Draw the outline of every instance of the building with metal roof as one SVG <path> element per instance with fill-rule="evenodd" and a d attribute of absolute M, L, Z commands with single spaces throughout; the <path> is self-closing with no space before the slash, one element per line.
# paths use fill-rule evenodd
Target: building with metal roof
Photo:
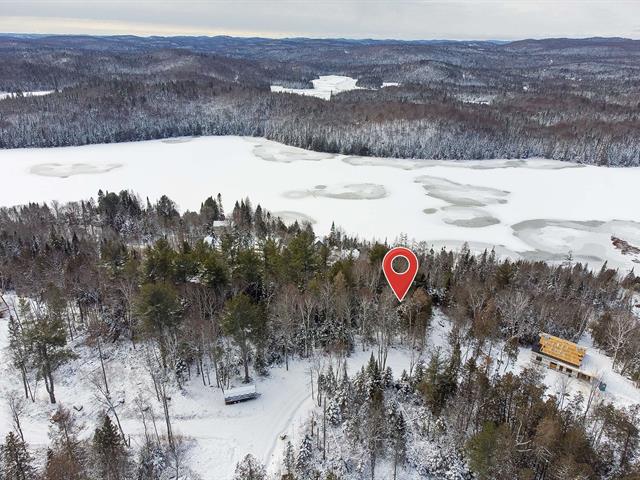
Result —
<path fill-rule="evenodd" d="M 259 396 L 255 384 L 249 385 L 223 390 L 225 404 L 232 404 L 256 398 Z"/>
<path fill-rule="evenodd" d="M 567 340 L 542 332 L 540 336 L 539 344 L 532 349 L 532 358 L 533 362 L 572 377 L 591 382 L 594 376 L 591 372 L 586 371 L 582 369 L 584 359 L 587 354 L 587 349 Z"/>

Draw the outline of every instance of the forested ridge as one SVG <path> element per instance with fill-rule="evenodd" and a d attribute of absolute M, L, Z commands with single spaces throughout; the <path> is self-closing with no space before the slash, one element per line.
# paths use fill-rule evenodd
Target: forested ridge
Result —
<path fill-rule="evenodd" d="M 438 43 L 291 39 L 274 41 L 255 39 L 174 39 L 172 49 L 164 39 L 61 37 L 26 38 L 0 37 L 0 91 L 56 90 L 53 94 L 40 97 L 11 98 L 0 101 L 0 148 L 77 145 L 151 139 L 183 135 L 241 135 L 260 136 L 312 150 L 387 157 L 454 159 L 519 158 L 542 157 L 600 165 L 621 166 L 640 165 L 640 124 L 638 120 L 640 51 L 637 41 L 620 39 L 548 40 L 496 44 L 489 42 L 442 42 Z M 310 88 L 310 80 L 328 73 L 355 77 L 363 89 L 335 95 L 330 101 L 268 91 L 271 84 Z M 399 82 L 397 87 L 380 88 L 383 82 Z"/>
<path fill-rule="evenodd" d="M 285 478 L 375 478 L 382 463 L 392 464 L 394 474 L 410 471 L 438 478 L 529 479 L 633 479 L 639 476 L 637 407 L 625 408 L 606 402 L 595 385 L 588 395 L 547 392 L 536 369 L 511 372 L 519 347 L 533 345 L 542 330 L 575 341 L 586 332 L 612 357 L 615 370 L 634 381 L 640 380 L 640 328 L 632 309 L 632 296 L 640 291 L 640 279 L 632 272 L 619 272 L 603 266 L 598 272 L 568 259 L 561 265 L 497 258 L 494 252 L 434 251 L 426 244 L 413 244 L 421 265 L 407 300 L 400 305 L 387 287 L 379 265 L 389 246 L 357 241 L 334 229 L 327 238 L 317 239 L 310 225 L 286 225 L 246 198 L 226 211 L 219 195 L 205 199 L 198 212 L 181 212 L 166 195 L 153 203 L 127 191 L 99 193 L 96 199 L 68 203 L 36 204 L 0 209 L 0 291 L 8 324 L 10 358 L 19 383 L 8 399 L 14 427 L 2 441 L 0 470 L 6 479 L 162 479 L 165 474 L 189 476 L 184 453 L 189 443 L 173 434 L 170 391 L 194 380 L 216 388 L 228 386 L 232 379 L 268 375 L 271 366 L 309 360 L 318 417 L 300 443 L 287 445 L 284 457 Z M 118 381 L 104 371 L 92 384 L 102 406 L 89 439 L 83 438 L 73 410 L 57 394 L 57 371 L 79 354 L 70 341 L 87 348 L 102 362 L 103 345 L 132 345 L 145 357 L 154 389 L 153 400 L 140 407 L 140 422 L 155 422 L 139 447 L 131 443 L 108 388 Z M 36 458 L 20 425 L 25 402 L 37 402 L 34 390 L 44 385 L 49 402 L 61 404 L 51 420 L 51 442 L 45 456 Z M 343 362 L 358 349 L 375 349 L 366 368 L 349 376 L 343 367 L 314 370 L 314 358 L 324 354 Z M 436 320 L 451 323 L 447 350 L 427 346 L 426 339 Z M 413 353 L 410 370 L 394 373 L 386 363 L 390 348 L 404 348 Z M 264 479 L 264 466 L 249 455 L 236 468 L 237 480 Z M 340 451 L 327 442 L 327 434 L 340 438 Z"/>

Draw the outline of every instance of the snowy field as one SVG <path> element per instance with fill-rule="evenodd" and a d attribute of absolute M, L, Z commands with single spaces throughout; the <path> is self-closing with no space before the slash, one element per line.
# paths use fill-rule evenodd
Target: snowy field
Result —
<path fill-rule="evenodd" d="M 64 201 L 95 197 L 99 189 L 114 191 L 131 189 L 152 200 L 166 193 L 184 209 L 197 209 L 207 196 L 222 193 L 228 210 L 236 199 L 248 197 L 291 222 L 297 218 L 311 221 L 318 234 L 327 234 L 332 222 L 358 237 L 393 241 L 402 233 L 431 245 L 457 247 L 467 240 L 475 250 L 495 246 L 498 254 L 560 262 L 571 250 L 574 260 L 588 262 L 597 269 L 605 259 L 612 266 L 627 270 L 640 262 L 633 254 L 624 255 L 610 243 L 612 235 L 640 247 L 640 168 L 605 168 L 539 159 L 521 160 L 447 161 L 352 157 L 308 151 L 257 138 L 227 137 L 201 137 L 49 149 L 0 150 L 3 185 L 0 191 L 0 206 L 7 206 L 35 201 Z"/>
<path fill-rule="evenodd" d="M 40 96 L 47 95 L 54 92 L 52 91 L 54 90 L 48 90 L 46 91 L 42 91 L 22 92 L 23 96 L 27 97 L 34 96 Z M 14 93 L 4 92 L 0 92 L 0 100 L 2 100 L 6 98 L 11 98 L 17 95 Z"/>

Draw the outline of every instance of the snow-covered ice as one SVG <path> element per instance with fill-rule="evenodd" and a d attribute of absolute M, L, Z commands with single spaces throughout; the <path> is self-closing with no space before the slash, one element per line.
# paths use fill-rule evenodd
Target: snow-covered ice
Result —
<path fill-rule="evenodd" d="M 607 168 L 541 159 L 519 160 L 453 161 L 357 157 L 307 151 L 258 138 L 228 137 L 199 137 L 116 144 L 46 149 L 0 150 L 3 184 L 0 190 L 0 205 L 6 206 L 37 201 L 69 201 L 96 196 L 98 189 L 114 191 L 132 189 L 152 199 L 166 193 L 184 209 L 197 209 L 207 196 L 222 193 L 228 209 L 236 199 L 247 197 L 274 212 L 282 212 L 285 219 L 308 219 L 320 235 L 328 233 L 333 222 L 349 233 L 364 238 L 394 241 L 401 233 L 434 246 L 457 247 L 467 240 L 475 250 L 495 246 L 499 254 L 560 262 L 571 251 L 575 261 L 585 261 L 597 269 L 605 259 L 612 266 L 627 270 L 640 261 L 632 255 L 624 255 L 610 243 L 612 234 L 640 247 L 640 168 Z"/>
<path fill-rule="evenodd" d="M 275 93 L 289 93 L 301 95 L 312 96 L 326 100 L 330 100 L 333 94 L 343 92 L 365 88 L 357 86 L 358 79 L 346 76 L 334 75 L 327 75 L 311 81 L 314 88 L 305 88 L 301 89 L 293 88 L 288 88 L 278 85 L 271 85 L 271 91 Z M 382 82 L 382 88 L 389 87 L 396 87 L 401 85 L 397 82 Z"/>
<path fill-rule="evenodd" d="M 358 80 L 350 77 L 334 75 L 328 75 L 326 76 L 320 76 L 318 79 L 312 80 L 313 88 L 307 89 L 301 89 L 287 88 L 275 85 L 271 86 L 271 91 L 279 93 L 290 93 L 317 97 L 325 100 L 329 100 L 333 94 L 357 89 L 361 88 L 356 86 Z"/>

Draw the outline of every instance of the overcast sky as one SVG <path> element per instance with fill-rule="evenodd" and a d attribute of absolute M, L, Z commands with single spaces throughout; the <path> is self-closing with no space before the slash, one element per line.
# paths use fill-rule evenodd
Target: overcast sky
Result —
<path fill-rule="evenodd" d="M 181 0 L 66 0 L 0 0 L 0 32 L 41 33 L 131 34 L 142 35 L 220 35 L 282 37 L 300 36 L 323 37 L 425 39 L 510 39 L 556 37 L 619 36 L 640 39 L 640 0 L 437 0 Z"/>

